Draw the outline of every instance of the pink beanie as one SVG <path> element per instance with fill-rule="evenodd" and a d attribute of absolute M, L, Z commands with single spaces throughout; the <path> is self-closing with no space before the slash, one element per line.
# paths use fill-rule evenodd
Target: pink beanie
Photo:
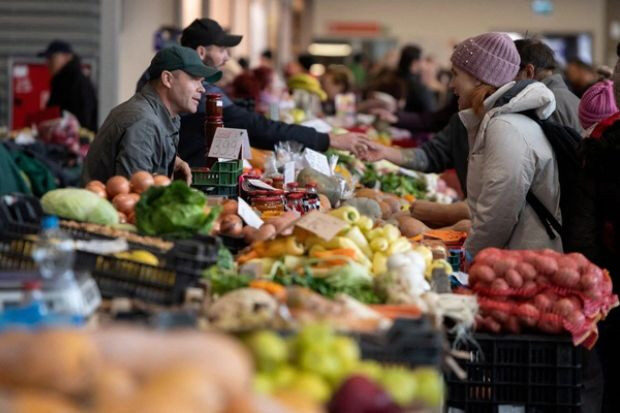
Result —
<path fill-rule="evenodd" d="M 451 62 L 459 68 L 467 72 L 479 80 L 492 86 L 499 87 L 513 80 L 519 71 L 520 57 L 515 45 L 508 35 L 501 33 L 490 32 L 467 39 L 456 46 L 451 58 Z"/>
<path fill-rule="evenodd" d="M 614 86 L 612 81 L 608 80 L 604 80 L 596 83 L 589 88 L 582 96 L 579 106 L 579 121 L 584 129 L 588 129 L 594 124 L 614 114 L 618 111 L 614 95 Z"/>

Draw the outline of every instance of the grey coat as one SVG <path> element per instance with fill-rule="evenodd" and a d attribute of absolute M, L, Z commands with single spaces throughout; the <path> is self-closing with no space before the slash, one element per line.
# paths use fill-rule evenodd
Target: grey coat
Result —
<path fill-rule="evenodd" d="M 82 176 L 82 183 L 95 179 L 104 182 L 113 175 L 120 175 L 130 177 L 134 172 L 142 170 L 163 175 L 172 176 L 179 140 L 180 119 L 178 115 L 173 117 L 164 105 L 156 92 L 150 84 L 146 84 L 141 91 L 136 93 L 132 98 L 113 109 L 104 122 L 91 145 L 85 160 Z"/>
<path fill-rule="evenodd" d="M 495 102 L 515 84 L 511 81 L 485 100 L 486 113 L 481 120 L 469 109 L 458 113 L 468 131 L 469 149 L 469 159 L 467 180 L 468 202 L 472 218 L 472 229 L 465 245 L 466 251 L 473 255 L 487 247 L 511 249 L 539 249 L 550 248 L 562 252 L 561 239 L 551 240 L 533 209 L 526 202 L 526 194 L 530 189 L 553 215 L 561 222 L 561 214 L 559 204 L 560 192 L 557 163 L 552 149 L 538 124 L 524 115 L 517 113 L 534 109 L 541 120 L 548 118 L 555 108 L 555 100 L 552 92 L 540 82 L 530 84 L 503 106 L 494 107 Z"/>
<path fill-rule="evenodd" d="M 582 128 L 579 121 L 578 110 L 580 99 L 569 90 L 561 75 L 559 74 L 554 74 L 540 81 L 553 92 L 556 103 L 556 108 L 549 118 L 551 120 L 561 125 L 571 127 L 578 132 L 582 133 Z"/>

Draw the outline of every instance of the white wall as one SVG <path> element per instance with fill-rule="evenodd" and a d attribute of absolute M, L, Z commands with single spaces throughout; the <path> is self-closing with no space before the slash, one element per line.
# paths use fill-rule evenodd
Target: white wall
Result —
<path fill-rule="evenodd" d="M 605 19 L 605 0 L 554 0 L 555 10 L 551 16 L 540 16 L 533 13 L 530 8 L 531 0 L 314 0 L 314 23 L 313 32 L 315 36 L 328 36 L 327 28 L 330 21 L 377 22 L 385 27 L 387 36 L 397 38 L 399 43 L 414 42 L 424 47 L 426 53 L 434 55 L 442 64 L 447 64 L 453 45 L 468 37 L 488 31 L 512 31 L 536 33 L 542 31 L 550 32 L 583 31 L 593 33 L 594 63 L 604 61 Z"/>
<path fill-rule="evenodd" d="M 119 103 L 129 99 L 135 92 L 136 83 L 149 64 L 154 55 L 153 44 L 153 35 L 162 25 L 175 25 L 177 16 L 177 3 L 173 0 L 123 0 L 121 14 L 121 29 L 119 41 L 119 71 L 118 94 Z"/>

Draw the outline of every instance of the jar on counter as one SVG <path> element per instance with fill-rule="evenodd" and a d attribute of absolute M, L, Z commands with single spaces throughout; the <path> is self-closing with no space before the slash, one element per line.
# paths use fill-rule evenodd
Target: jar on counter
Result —
<path fill-rule="evenodd" d="M 286 195 L 287 201 L 287 211 L 296 211 L 303 215 L 306 211 L 304 205 L 304 198 L 305 194 L 302 192 L 290 192 Z"/>
<path fill-rule="evenodd" d="M 304 203 L 305 208 L 307 212 L 314 210 L 320 210 L 320 200 L 318 195 L 317 184 L 313 182 L 306 184 Z"/>
<path fill-rule="evenodd" d="M 272 186 L 277 189 L 283 189 L 284 187 L 284 177 L 280 176 L 276 176 L 274 177 L 273 178 L 273 184 Z"/>
<path fill-rule="evenodd" d="M 276 212 L 281 213 L 285 211 L 285 207 L 282 195 L 269 195 L 267 196 L 257 196 L 252 198 L 251 202 L 251 206 L 256 209 L 262 213 L 267 212 Z"/>
<path fill-rule="evenodd" d="M 296 182 L 291 182 L 287 184 L 286 185 L 285 190 L 289 192 L 298 192 L 299 190 L 299 184 Z"/>

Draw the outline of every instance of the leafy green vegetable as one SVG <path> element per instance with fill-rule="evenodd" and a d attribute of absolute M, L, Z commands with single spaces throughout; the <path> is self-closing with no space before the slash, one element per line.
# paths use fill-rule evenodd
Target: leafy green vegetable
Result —
<path fill-rule="evenodd" d="M 328 298 L 333 298 L 339 294 L 346 294 L 366 304 L 376 304 L 381 302 L 380 298 L 375 294 L 372 281 L 372 278 L 364 267 L 353 262 L 349 264 L 335 268 L 331 273 L 324 277 L 314 277 L 310 268 L 306 267 L 303 274 L 278 272 L 274 278 L 274 281 L 286 286 L 295 285 L 306 287 Z"/>
<path fill-rule="evenodd" d="M 220 207 L 213 208 L 207 215 L 204 210 L 206 198 L 202 192 L 191 188 L 181 181 L 174 181 L 167 187 L 157 187 L 153 186 L 143 193 L 136 207 L 136 221 L 139 231 L 148 235 L 160 236 L 164 235 L 172 237 L 190 237 L 196 233 L 207 234 L 211 229 L 213 223 L 219 214 Z"/>
<path fill-rule="evenodd" d="M 364 175 L 361 180 L 362 184 L 367 187 L 374 188 L 376 187 L 384 192 L 396 194 L 397 196 L 412 195 L 419 199 L 425 199 L 427 190 L 426 183 L 422 180 L 418 179 L 393 172 L 385 173 L 379 173 L 373 165 L 369 164 Z"/>
<path fill-rule="evenodd" d="M 236 289 L 247 287 L 251 281 L 251 277 L 239 274 L 233 257 L 229 250 L 222 246 L 218 251 L 218 258 L 216 264 L 210 267 L 203 272 L 203 277 L 209 281 L 210 285 L 211 294 L 220 296 Z"/>
<path fill-rule="evenodd" d="M 41 199 L 41 205 L 45 213 L 75 220 L 89 222 L 104 225 L 113 225 L 118 224 L 118 213 L 111 203 L 88 190 L 75 188 L 65 188 L 48 191 Z"/>

